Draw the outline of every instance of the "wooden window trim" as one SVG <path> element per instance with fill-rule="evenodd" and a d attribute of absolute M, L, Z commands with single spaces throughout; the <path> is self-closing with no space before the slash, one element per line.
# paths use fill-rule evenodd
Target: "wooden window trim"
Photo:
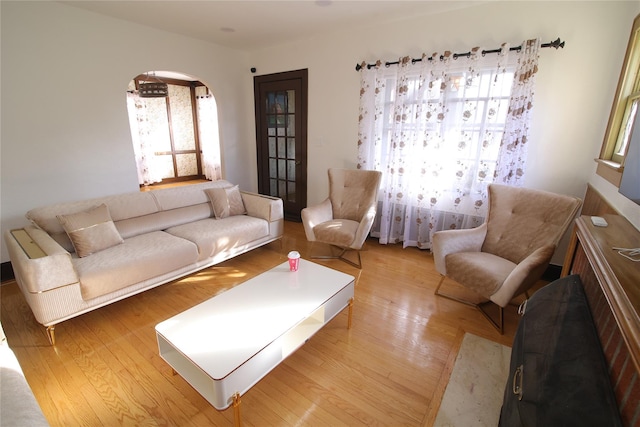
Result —
<path fill-rule="evenodd" d="M 619 187 L 624 167 L 624 159 L 620 162 L 613 161 L 613 155 L 620 133 L 623 128 L 623 120 L 627 106 L 627 98 L 640 89 L 640 14 L 634 20 L 616 92 L 599 157 L 594 160 L 598 163 L 596 173 L 617 187 Z"/>
<path fill-rule="evenodd" d="M 176 154 L 189 154 L 196 153 L 197 174 L 193 175 L 168 178 L 164 178 L 160 183 L 155 183 L 150 185 L 160 185 L 168 183 L 180 182 L 193 180 L 195 181 L 205 179 L 205 177 L 202 166 L 202 152 L 200 145 L 196 102 L 195 87 L 205 86 L 201 81 L 190 81 L 161 77 L 162 82 L 173 85 L 179 86 L 190 87 L 190 93 L 195 141 L 196 148 L 193 150 L 176 150 L 174 144 L 171 113 L 170 110 L 170 101 L 167 97 L 167 115 L 169 130 L 170 141 L 172 149 L 172 152 L 159 152 L 155 154 L 172 155 L 172 158 L 174 171 L 177 171 Z M 145 74 L 140 74 L 133 79 L 137 91 L 139 88 L 140 81 L 148 80 L 149 76 Z"/>

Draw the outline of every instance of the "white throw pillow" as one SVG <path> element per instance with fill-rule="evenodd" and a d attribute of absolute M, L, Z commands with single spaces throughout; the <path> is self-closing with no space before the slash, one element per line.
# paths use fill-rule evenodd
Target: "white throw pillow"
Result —
<path fill-rule="evenodd" d="M 212 188 L 205 190 L 205 191 L 211 202 L 216 219 L 222 219 L 231 216 L 247 214 L 238 185 L 227 188 Z"/>
<path fill-rule="evenodd" d="M 79 257 L 85 257 L 91 254 L 114 246 L 123 243 L 123 240 L 116 228 L 114 223 L 110 215 L 108 208 L 104 203 L 91 209 L 73 214 L 65 215 L 58 215 L 57 217 L 70 239 L 76 252 Z"/>

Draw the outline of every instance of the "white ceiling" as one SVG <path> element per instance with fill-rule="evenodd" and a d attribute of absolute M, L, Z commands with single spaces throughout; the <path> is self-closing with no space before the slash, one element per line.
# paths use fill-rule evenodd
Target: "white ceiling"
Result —
<path fill-rule="evenodd" d="M 441 1 L 429 0 L 390 1 L 378 0 L 295 0 L 274 1 L 268 0 L 134 0 L 128 1 L 106 0 L 100 1 L 70 0 L 62 3 L 97 13 L 241 50 L 254 50 L 285 43 L 289 40 L 309 37 L 329 31 L 388 22 L 423 15 L 431 15 L 480 4 L 479 0 L 464 1 L 448 0 Z"/>

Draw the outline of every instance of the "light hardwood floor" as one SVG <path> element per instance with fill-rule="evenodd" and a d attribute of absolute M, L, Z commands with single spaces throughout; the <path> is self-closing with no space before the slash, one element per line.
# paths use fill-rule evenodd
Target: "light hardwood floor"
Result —
<path fill-rule="evenodd" d="M 502 337 L 475 309 L 434 295 L 438 279 L 430 252 L 393 245 L 381 245 L 371 238 L 362 254 L 364 268 L 360 270 L 336 260 L 318 262 L 357 277 L 352 329 L 347 329 L 347 312 L 343 311 L 290 357 L 277 367 L 242 397 L 242 421 L 245 426 L 322 426 L 358 425 L 423 426 L 433 423 L 456 354 L 465 331 L 510 346 L 517 326 L 516 307 L 507 307 L 505 333 Z M 169 425 L 174 426 L 233 425 L 233 410 L 216 411 L 159 357 L 154 329 L 156 324 L 285 261 L 287 251 L 295 249 L 308 259 L 311 249 L 300 223 L 286 222 L 283 243 L 275 242 L 181 280 L 173 282 L 64 322 L 56 327 L 56 347 L 49 346 L 43 327 L 36 323 L 14 281 L 0 287 L 2 325 L 39 403 L 51 426 Z M 447 281 L 448 288 L 458 286 Z"/>

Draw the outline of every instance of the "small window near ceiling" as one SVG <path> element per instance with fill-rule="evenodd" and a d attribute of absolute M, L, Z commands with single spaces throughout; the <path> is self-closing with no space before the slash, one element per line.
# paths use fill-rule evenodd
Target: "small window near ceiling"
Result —
<path fill-rule="evenodd" d="M 137 76 L 130 81 L 127 92 L 127 103 L 132 139 L 138 173 L 139 185 L 146 186 L 207 179 L 217 180 L 222 178 L 220 148 L 216 102 L 209 88 L 199 80 L 184 74 L 169 72 L 151 71 Z"/>

